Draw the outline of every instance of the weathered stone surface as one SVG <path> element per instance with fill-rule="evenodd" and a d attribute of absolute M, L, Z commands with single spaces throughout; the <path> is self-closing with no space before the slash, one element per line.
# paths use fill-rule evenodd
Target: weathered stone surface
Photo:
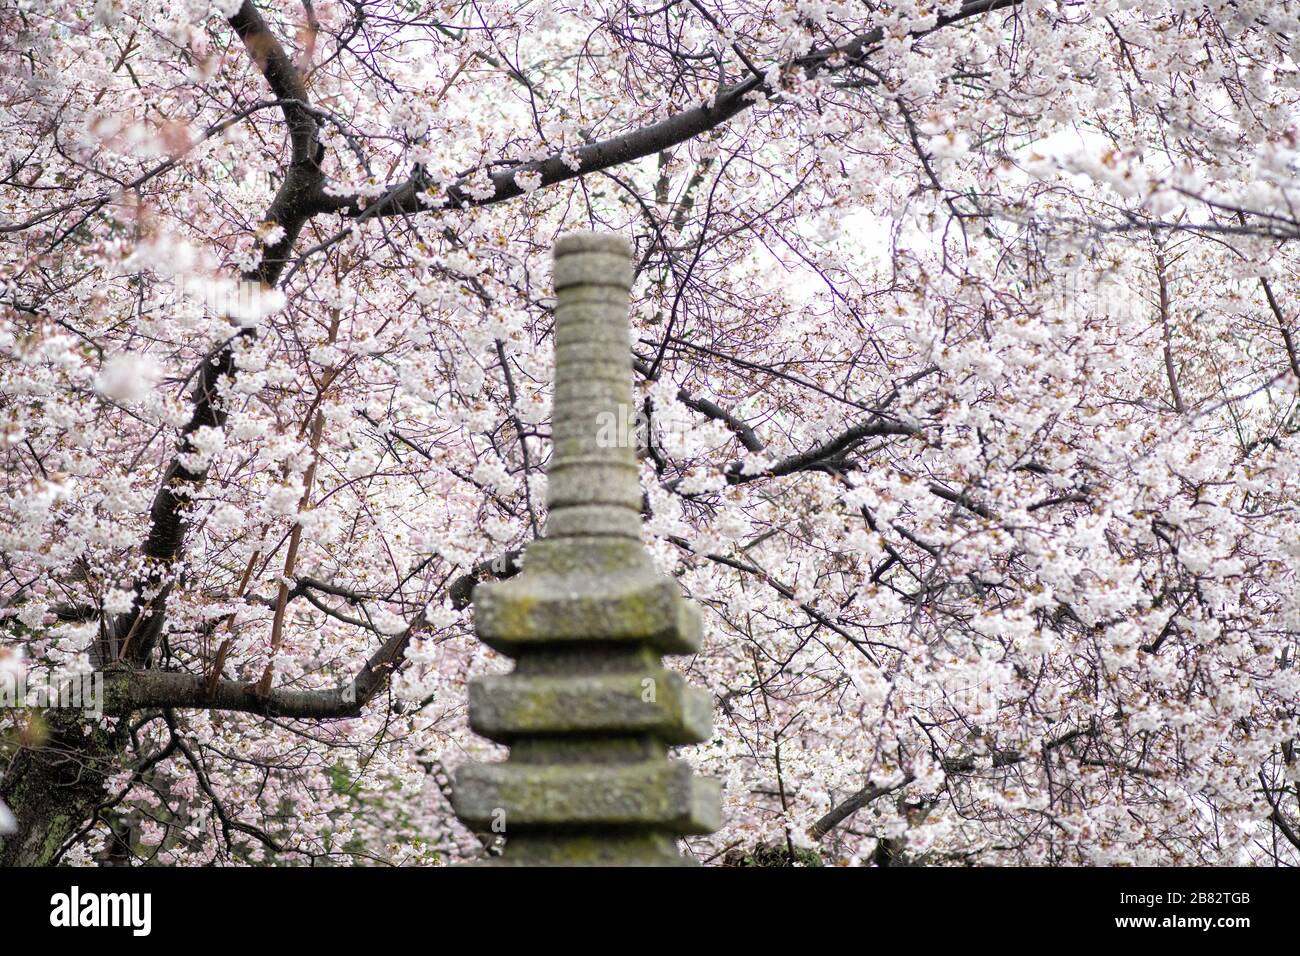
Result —
<path fill-rule="evenodd" d="M 524 573 L 508 581 L 478 587 L 475 592 L 476 632 L 481 639 L 502 653 L 517 654 L 520 646 L 569 642 L 644 642 L 666 653 L 691 653 L 698 649 L 701 629 L 697 610 L 682 598 L 676 582 L 655 572 L 640 542 L 594 539 L 563 539 L 535 541 L 527 550 Z"/>
<path fill-rule="evenodd" d="M 458 816 L 472 825 L 491 826 L 494 821 L 503 820 L 508 841 L 512 827 L 653 827 L 682 835 L 708 833 L 720 827 L 718 782 L 695 776 L 688 764 L 666 761 L 634 764 L 549 766 L 505 764 L 472 764 L 460 768 L 455 778 L 454 801 Z"/>
<path fill-rule="evenodd" d="M 629 291 L 633 282 L 632 247 L 623 237 L 611 234 L 583 233 L 570 233 L 558 238 L 554 248 L 553 285 L 558 292 L 574 286 L 590 286 L 613 285 Z"/>
<path fill-rule="evenodd" d="M 679 865 L 691 862 L 676 849 L 675 837 L 710 832 L 719 826 L 719 784 L 695 777 L 689 765 L 667 759 L 670 745 L 707 740 L 711 733 L 711 700 L 662 667 L 660 654 L 693 652 L 699 647 L 701 628 L 697 610 L 683 599 L 676 581 L 658 573 L 641 543 L 639 470 L 627 423 L 633 414 L 627 309 L 632 270 L 629 246 L 618 237 L 583 235 L 563 237 L 556 245 L 556 379 L 545 537 L 527 546 L 522 572 L 512 580 L 481 585 L 474 592 L 477 635 L 517 661 L 514 673 L 474 680 L 469 695 L 470 725 L 481 734 L 511 745 L 507 763 L 462 766 L 456 775 L 453 803 L 463 821 L 505 835 L 505 853 L 494 865 Z"/>
<path fill-rule="evenodd" d="M 510 674 L 476 679 L 469 687 L 470 722 L 475 732 L 505 743 L 522 736 L 607 733 L 650 734 L 667 743 L 680 744 L 707 741 L 712 734 L 712 704 L 708 695 L 687 685 L 680 675 L 661 668 L 650 672 L 622 674 L 580 674 L 560 676 Z"/>
<path fill-rule="evenodd" d="M 675 836 L 665 831 L 628 830 L 606 829 L 583 833 L 536 830 L 521 832 L 511 839 L 510 850 L 504 856 L 483 861 L 480 865 L 495 867 L 532 866 L 694 866 L 694 861 L 682 856 L 677 849 Z"/>

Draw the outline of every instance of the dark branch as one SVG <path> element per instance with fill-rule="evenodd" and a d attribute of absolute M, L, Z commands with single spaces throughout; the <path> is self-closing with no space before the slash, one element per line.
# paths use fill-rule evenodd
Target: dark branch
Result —
<path fill-rule="evenodd" d="M 178 455 L 169 463 L 151 506 L 149 531 L 142 549 L 148 572 L 136 585 L 137 603 L 132 611 L 119 617 L 106 633 L 106 643 L 96 648 L 100 662 L 122 659 L 140 667 L 149 660 L 162 632 L 167 602 L 172 586 L 171 565 L 181 556 L 189 526 L 185 514 L 188 498 L 206 481 L 208 468 L 192 471 L 182 463 L 182 454 L 195 452 L 190 437 L 202 427 L 223 427 L 227 414 L 219 398 L 220 384 L 234 373 L 234 340 L 255 335 L 253 328 L 240 329 L 217 353 L 204 359 L 191 398 L 193 412 L 180 434 Z M 258 267 L 244 275 L 244 280 L 263 288 L 276 284 L 301 228 L 314 212 L 311 197 L 319 193 L 322 180 L 317 122 L 308 106 L 306 88 L 301 75 L 252 2 L 245 0 L 230 22 L 279 100 L 290 130 L 291 162 L 264 218 L 279 225 L 284 235 L 264 250 Z"/>
<path fill-rule="evenodd" d="M 493 192 L 471 196 L 466 178 L 445 186 L 428 181 L 421 172 L 386 191 L 368 207 L 361 196 L 320 196 L 319 211 L 335 211 L 350 217 L 409 215 L 432 208 L 484 206 L 514 198 L 525 192 L 516 179 L 520 173 L 540 175 L 540 186 L 550 186 L 661 152 L 726 123 L 764 97 L 770 102 L 780 102 L 782 91 L 753 73 L 744 80 L 719 91 L 710 102 L 633 131 L 572 149 L 577 161 L 571 165 L 564 159 L 569 150 L 537 161 L 512 164 L 488 174 Z M 853 68 L 885 38 L 879 26 L 843 44 L 819 49 L 793 60 L 788 67 L 801 70 L 808 79 Z M 1018 5 L 1022 0 L 969 0 L 953 15 L 940 17 L 934 26 L 910 32 L 911 38 L 920 39 L 957 22 Z"/>

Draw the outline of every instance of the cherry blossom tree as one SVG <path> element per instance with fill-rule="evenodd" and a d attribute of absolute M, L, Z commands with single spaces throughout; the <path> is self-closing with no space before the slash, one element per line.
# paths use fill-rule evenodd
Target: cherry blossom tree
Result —
<path fill-rule="evenodd" d="M 701 862 L 755 864 L 1294 864 L 1299 862 L 1300 364 L 1295 328 L 1300 223 L 1300 3 L 1250 0 L 901 0 L 885 3 L 826 0 L 174 0 L 17 0 L 0 12 L 0 608 L 0 672 L 53 686 L 101 673 L 102 715 L 64 707 L 6 709 L 0 719 L 0 796 L 14 816 L 0 862 L 441 864 L 490 853 L 493 836 L 461 828 L 448 805 L 449 768 L 491 749 L 465 726 L 465 680 L 507 664 L 472 638 L 474 584 L 511 574 L 543 523 L 551 369 L 549 247 L 567 229 L 616 230 L 636 243 L 633 328 L 647 547 L 706 613 L 706 650 L 678 665 L 715 697 L 716 738 L 684 755 L 724 783 L 724 830 L 686 845 Z"/>

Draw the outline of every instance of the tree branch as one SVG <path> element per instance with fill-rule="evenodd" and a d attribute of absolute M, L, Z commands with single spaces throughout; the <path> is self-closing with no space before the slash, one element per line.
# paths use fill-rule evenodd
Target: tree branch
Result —
<path fill-rule="evenodd" d="M 190 438 L 200 427 L 224 427 L 226 412 L 219 399 L 220 383 L 234 373 L 234 340 L 255 336 L 255 329 L 241 328 L 215 355 L 204 360 L 191 398 L 193 413 L 181 431 L 177 456 L 168 465 L 150 508 L 150 527 L 142 549 L 148 571 L 136 584 L 137 603 L 131 611 L 118 617 L 96 650 L 100 663 L 123 659 L 139 667 L 148 662 L 161 634 L 172 583 L 170 568 L 183 551 L 188 525 L 185 515 L 186 502 L 207 479 L 208 467 L 193 472 L 182 463 L 182 455 L 195 452 Z M 309 108 L 304 79 L 251 1 L 245 0 L 229 21 L 279 100 L 290 130 L 291 162 L 264 218 L 280 226 L 284 234 L 264 251 L 258 266 L 244 275 L 244 280 L 267 288 L 277 282 L 301 228 L 314 212 L 311 197 L 320 192 L 322 180 L 317 122 Z"/>
<path fill-rule="evenodd" d="M 853 794 L 822 817 L 808 830 L 814 840 L 821 840 L 833 829 L 856 812 L 880 797 L 901 789 L 914 781 L 915 775 L 908 772 L 900 782 L 886 787 L 871 785 Z M 968 773 L 979 768 L 977 758 L 973 756 L 945 759 L 941 764 L 946 774 Z M 991 756 L 991 768 L 1002 768 L 1023 762 L 1027 756 L 1016 750 L 997 750 Z M 1078 738 L 1095 735 L 1095 728 L 1088 727 L 1073 730 L 1044 744 L 1042 752 L 1046 753 Z"/>
<path fill-rule="evenodd" d="M 357 717 L 365 706 L 386 688 L 392 675 L 403 662 L 411 639 L 426 626 L 423 610 L 402 631 L 389 637 L 369 658 L 351 682 L 324 689 L 298 690 L 283 687 L 264 690 L 257 683 L 211 678 L 203 675 L 159 670 L 109 670 L 104 677 L 104 713 L 118 715 L 149 708 L 192 708 L 233 711 L 269 717 L 327 720 Z M 505 579 L 519 572 L 519 551 L 510 551 L 488 561 L 481 562 L 452 582 L 446 594 L 458 610 L 470 606 L 474 587 L 486 578 Z"/>
<path fill-rule="evenodd" d="M 516 179 L 520 173 L 540 175 L 540 186 L 553 185 L 658 153 L 724 124 L 765 96 L 770 101 L 779 100 L 782 92 L 763 77 L 751 74 L 745 80 L 721 90 L 707 103 L 630 132 L 554 154 L 542 160 L 512 164 L 489 174 L 492 192 L 475 195 L 468 190 L 468 176 L 442 188 L 440 196 L 432 194 L 437 185 L 420 173 L 386 190 L 378 200 L 367 207 L 364 197 L 321 195 L 318 211 L 333 211 L 351 217 L 410 215 L 431 208 L 484 206 L 514 198 L 525 192 Z M 884 39 L 884 29 L 877 27 L 840 45 L 821 48 L 791 61 L 787 66 L 802 70 L 807 79 L 850 69 Z M 909 32 L 912 39 L 921 39 L 945 27 L 967 19 L 1018 5 L 1022 0 L 968 0 L 955 14 L 939 17 L 934 26 Z"/>

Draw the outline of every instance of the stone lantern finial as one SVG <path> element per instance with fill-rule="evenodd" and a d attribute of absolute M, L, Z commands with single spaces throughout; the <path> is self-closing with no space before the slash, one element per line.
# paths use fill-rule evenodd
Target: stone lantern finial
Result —
<path fill-rule="evenodd" d="M 479 733 L 511 747 L 506 763 L 464 765 L 457 773 L 453 800 L 459 817 L 474 827 L 504 830 L 507 848 L 497 863 L 527 865 L 670 865 L 690 862 L 676 850 L 677 836 L 713 832 L 719 825 L 719 784 L 695 776 L 688 765 L 668 759 L 669 746 L 706 740 L 712 733 L 710 699 L 662 666 L 661 655 L 695 652 L 700 642 L 700 622 L 697 610 L 683 599 L 675 581 L 657 573 L 641 543 L 639 470 L 629 428 L 607 426 L 629 421 L 632 403 L 627 301 L 632 281 L 631 248 L 618 236 L 573 233 L 556 242 L 554 267 L 556 372 L 546 536 L 528 545 L 524 570 L 512 580 L 481 585 L 475 590 L 476 630 L 481 640 L 517 661 L 513 673 L 476 679 L 469 688 L 470 725 Z"/>

